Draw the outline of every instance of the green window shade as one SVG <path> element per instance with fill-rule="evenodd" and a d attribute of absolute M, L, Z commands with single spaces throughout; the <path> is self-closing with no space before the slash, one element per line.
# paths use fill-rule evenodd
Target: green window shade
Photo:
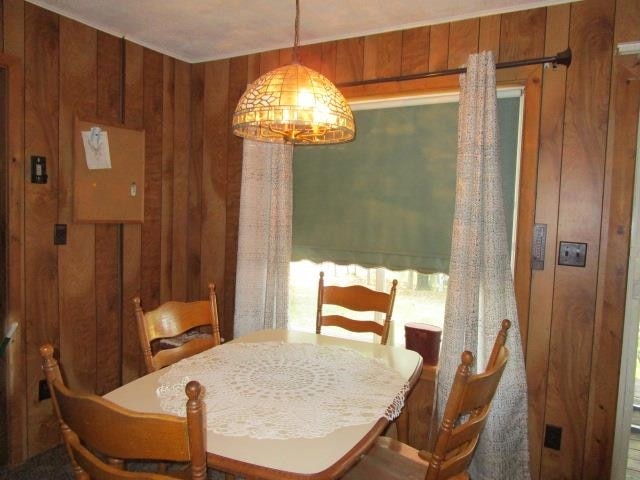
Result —
<path fill-rule="evenodd" d="M 395 270 L 413 269 L 425 273 L 448 272 L 455 198 L 458 102 L 354 111 L 358 132 L 353 142 L 338 145 L 299 147 L 294 148 L 293 179 L 293 217 L 292 260 L 330 261 L 340 264 L 357 264 L 368 267 L 384 267 Z M 517 159 L 520 98 L 498 99 L 498 110 L 504 196 L 508 238 L 512 232 Z"/>

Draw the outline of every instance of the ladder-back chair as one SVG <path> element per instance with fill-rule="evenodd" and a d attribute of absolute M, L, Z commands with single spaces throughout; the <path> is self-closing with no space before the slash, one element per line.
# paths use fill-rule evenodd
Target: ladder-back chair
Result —
<path fill-rule="evenodd" d="M 508 351 L 505 345 L 507 332 L 511 324 L 509 320 L 503 320 L 501 329 L 494 344 L 485 372 L 472 375 L 470 368 L 473 362 L 473 355 L 466 350 L 462 355 L 446 405 L 442 421 L 432 451 L 419 450 L 391 438 L 380 437 L 369 452 L 342 478 L 346 480 L 461 480 L 469 478 L 467 469 L 473 457 L 479 438 L 487 419 L 491 403 L 508 359 Z"/>
<path fill-rule="evenodd" d="M 53 405 L 76 479 L 81 480 L 95 479 L 106 480 L 142 479 L 155 480 L 177 478 L 204 480 L 207 476 L 206 454 L 205 407 L 202 398 L 203 390 L 198 382 L 192 381 L 186 385 L 186 418 L 172 415 L 141 413 L 123 408 L 94 394 L 77 392 L 68 388 L 63 381 L 58 364 L 53 355 L 53 345 L 45 344 L 40 349 L 43 370 L 45 374 Z M 183 470 L 169 473 L 137 472 L 125 470 L 127 460 L 161 462 L 186 462 Z"/>
<path fill-rule="evenodd" d="M 146 367 L 148 373 L 160 369 L 177 361 L 218 345 L 223 341 L 220 336 L 216 294 L 214 283 L 209 283 L 209 300 L 205 301 L 185 302 L 169 301 L 150 311 L 145 312 L 142 308 L 140 298 L 134 298 L 135 312 L 140 342 Z"/>
<path fill-rule="evenodd" d="M 324 272 L 320 272 L 318 291 L 316 326 L 316 333 L 320 335 L 322 326 L 336 326 L 354 332 L 371 332 L 380 336 L 380 343 L 386 345 L 388 338 L 396 293 L 397 280 L 393 280 L 391 289 L 389 293 L 377 291 L 358 285 L 342 287 L 338 286 L 324 286 Z M 335 305 L 353 311 L 367 311 L 378 312 L 385 315 L 383 324 L 372 320 L 358 320 L 336 314 L 327 316 L 323 312 L 323 305 Z"/>

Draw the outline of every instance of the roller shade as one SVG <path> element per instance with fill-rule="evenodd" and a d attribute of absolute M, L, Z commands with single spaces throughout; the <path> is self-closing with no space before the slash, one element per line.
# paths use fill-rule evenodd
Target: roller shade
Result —
<path fill-rule="evenodd" d="M 293 166 L 293 209 L 292 260 L 330 261 L 340 264 L 357 264 L 368 267 L 384 267 L 394 270 L 412 269 L 425 273 L 448 272 L 455 198 L 458 102 L 451 102 L 354 111 L 357 127 L 356 139 L 351 143 L 325 146 L 295 147 Z M 498 99 L 498 108 L 504 200 L 508 235 L 512 232 L 517 163 L 520 96 Z"/>

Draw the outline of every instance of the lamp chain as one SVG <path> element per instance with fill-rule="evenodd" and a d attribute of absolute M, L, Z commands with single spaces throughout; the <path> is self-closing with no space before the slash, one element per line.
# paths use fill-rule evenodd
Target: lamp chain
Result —
<path fill-rule="evenodd" d="M 300 13 L 299 0 L 296 0 L 296 10 L 295 21 L 294 40 L 293 55 L 293 59 L 294 63 L 299 63 L 298 51 L 299 35 L 299 19 Z"/>

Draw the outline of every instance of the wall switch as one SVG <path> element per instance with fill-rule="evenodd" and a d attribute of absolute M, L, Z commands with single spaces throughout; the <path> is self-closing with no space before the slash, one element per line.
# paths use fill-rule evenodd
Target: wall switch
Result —
<path fill-rule="evenodd" d="M 580 267 L 585 267 L 586 263 L 587 243 L 565 242 L 561 241 L 560 244 L 558 258 L 558 264 L 560 265 Z"/>
<path fill-rule="evenodd" d="M 31 156 L 31 182 L 38 184 L 46 184 L 48 178 L 46 168 L 46 157 L 42 156 Z"/>
<path fill-rule="evenodd" d="M 54 229 L 54 245 L 65 245 L 67 242 L 67 224 L 55 224 Z"/>
<path fill-rule="evenodd" d="M 557 426 L 549 425 L 545 425 L 544 447 L 556 450 L 560 450 L 561 446 L 562 428 Z"/>

